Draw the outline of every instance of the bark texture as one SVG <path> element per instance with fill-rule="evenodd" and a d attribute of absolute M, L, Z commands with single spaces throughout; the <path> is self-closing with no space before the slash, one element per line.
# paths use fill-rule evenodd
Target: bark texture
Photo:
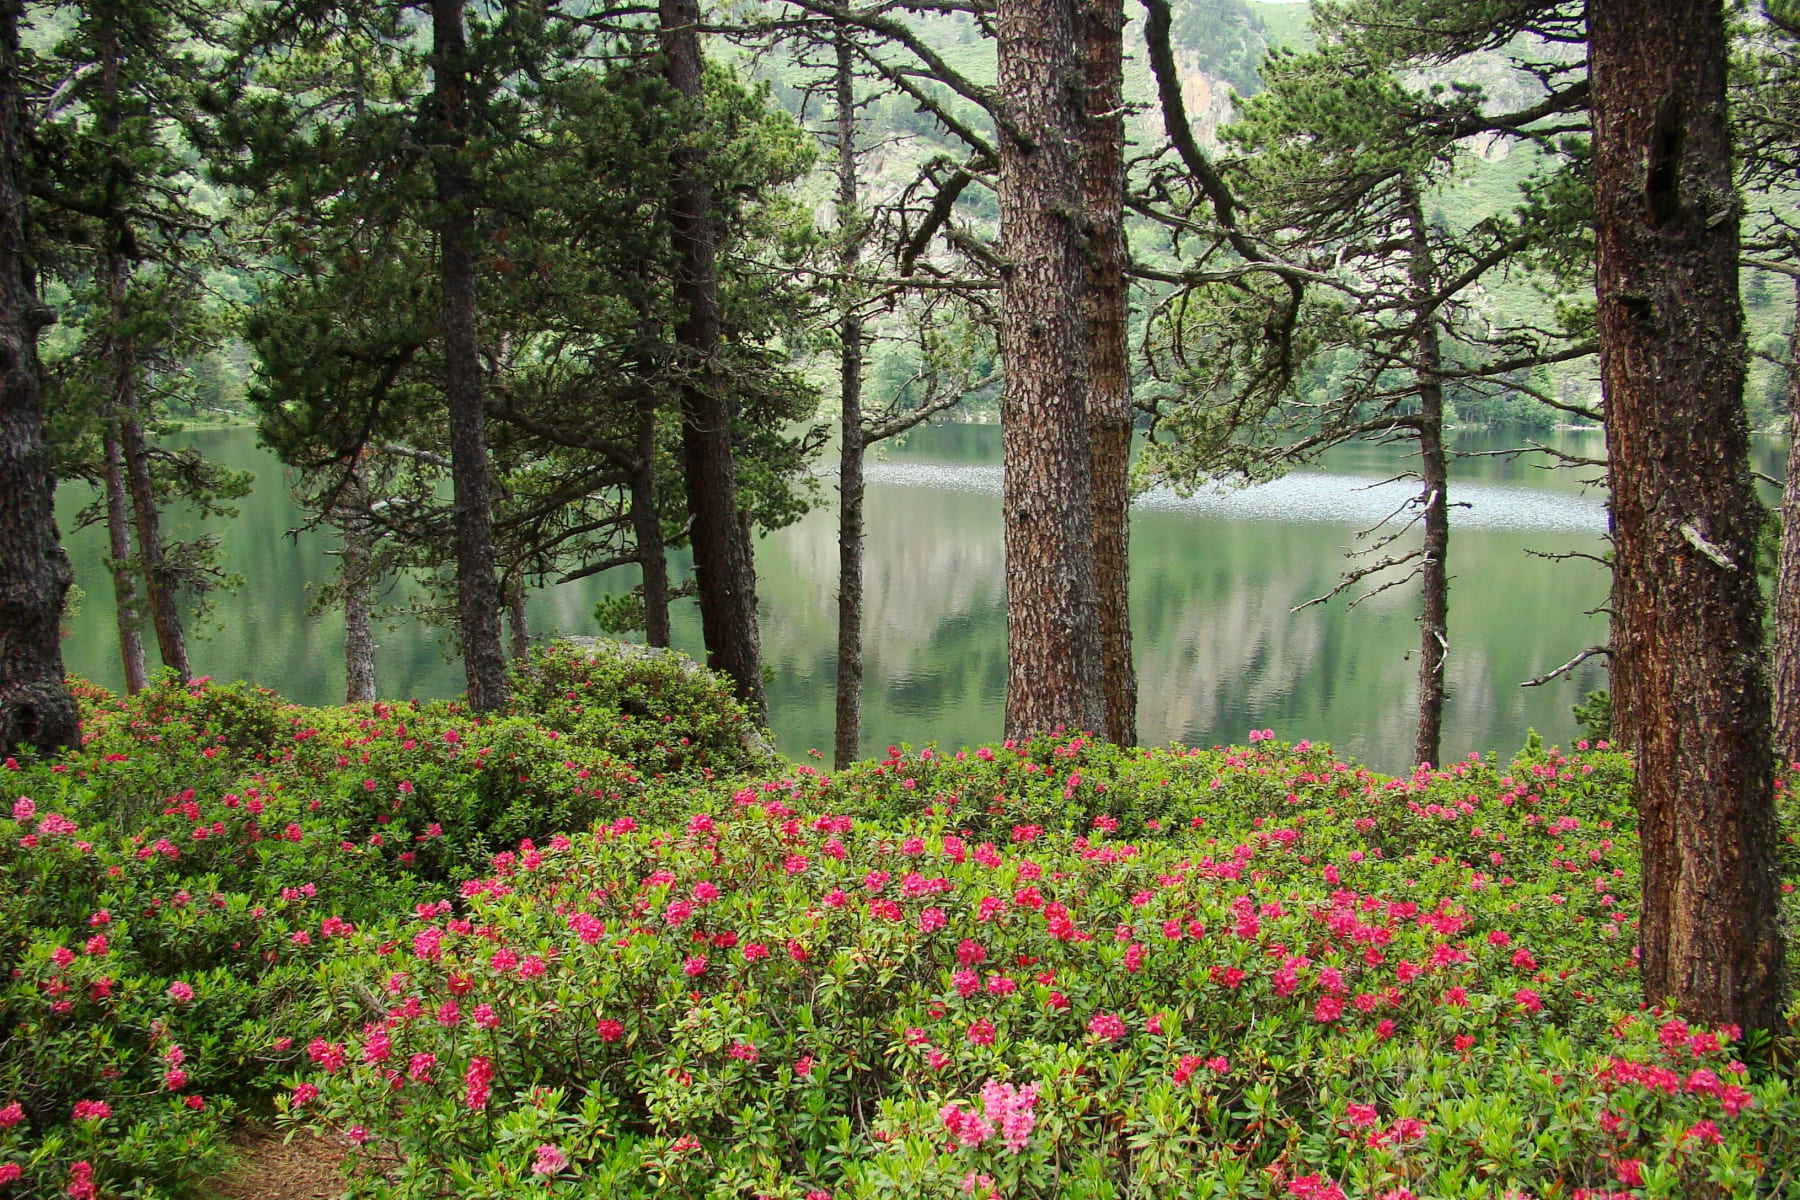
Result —
<path fill-rule="evenodd" d="M 433 110 L 437 118 L 434 179 L 437 194 L 447 410 L 450 440 L 458 611 L 469 703 L 475 711 L 491 711 L 505 704 L 508 692 L 507 660 L 502 645 L 499 587 L 496 577 L 492 522 L 492 499 L 479 354 L 478 306 L 474 240 L 474 185 L 466 154 L 470 120 L 468 59 L 463 0 L 433 0 Z"/>
<path fill-rule="evenodd" d="M 1086 117 L 1081 93 L 1075 0 L 1003 0 L 997 5 L 999 86 L 1005 113 L 1000 145 L 1001 299 L 1000 343 L 1005 379 L 1001 405 L 1004 467 L 1003 501 L 1007 587 L 1008 675 L 1005 727 L 1009 739 L 1062 728 L 1102 732 L 1106 727 L 1094 553 L 1091 452 L 1086 407 L 1084 207 L 1079 156 Z"/>
<path fill-rule="evenodd" d="M 630 491 L 631 516 L 636 550 L 640 566 L 645 615 L 646 642 L 652 647 L 667 648 L 671 637 L 667 559 L 658 506 L 655 478 L 656 432 L 656 405 L 654 396 L 647 389 L 638 402 L 635 463 L 631 474 Z"/>
<path fill-rule="evenodd" d="M 1127 250 L 1123 220 L 1126 177 L 1124 155 L 1123 34 L 1125 20 L 1123 0 L 1090 0 L 1081 7 L 1081 26 L 1087 106 L 1082 171 L 1088 218 L 1088 264 L 1085 303 L 1088 360 L 1086 406 L 1091 439 L 1093 536 L 1107 739 L 1122 746 L 1136 744 L 1137 683 L 1133 664 L 1129 595 L 1129 464 L 1133 424 L 1128 342 Z"/>
<path fill-rule="evenodd" d="M 351 704 L 369 702 L 375 700 L 374 640 L 372 618 L 372 565 L 367 533 L 353 528 L 344 530 L 341 557 L 344 593 L 345 630 L 346 702 Z"/>
<path fill-rule="evenodd" d="M 839 575 L 834 743 L 834 767 L 842 770 L 859 757 L 863 667 L 864 519 L 864 471 L 865 447 L 862 408 L 864 353 L 862 321 L 853 296 L 846 304 L 839 323 L 841 416 L 839 482 Z M 846 30 L 838 29 L 836 47 L 835 101 L 837 110 L 837 206 L 839 231 L 844 240 L 840 250 L 840 269 L 846 280 L 853 278 L 861 256 L 857 178 L 854 81 L 851 47 Z"/>
<path fill-rule="evenodd" d="M 528 608 L 528 592 L 522 580 L 515 578 L 505 590 L 507 609 L 510 657 L 513 661 L 522 663 L 529 658 L 530 638 Z"/>
<path fill-rule="evenodd" d="M 1796 319 L 1789 346 L 1789 450 L 1781 505 L 1782 531 L 1775 588 L 1775 630 L 1773 654 L 1773 679 L 1772 736 L 1776 753 L 1787 763 L 1800 759 L 1800 317 Z M 1800 275 L 1795 278 L 1797 310 L 1800 314 Z"/>
<path fill-rule="evenodd" d="M 730 411 L 713 368 L 720 335 L 716 229 L 710 185 L 699 149 L 686 145 L 674 155 L 675 180 L 670 210 L 672 240 L 677 259 L 675 293 L 678 318 L 675 337 L 684 354 L 681 391 L 684 474 L 692 523 L 691 535 L 697 588 L 709 666 L 733 679 L 735 693 L 758 725 L 767 723 L 756 606 L 754 557 L 748 527 L 739 514 Z M 698 31 L 700 16 L 698 0 L 659 0 L 659 40 L 667 82 L 698 111 L 702 101 L 703 64 Z"/>
<path fill-rule="evenodd" d="M 1615 545 L 1613 693 L 1627 698 L 1636 769 L 1643 868 L 1639 963 L 1646 1002 L 1673 1005 L 1696 1021 L 1770 1029 L 1780 1016 L 1784 954 L 1777 919 L 1769 713 L 1755 556 L 1760 508 L 1750 480 L 1738 266 L 1739 241 L 1726 106 L 1727 31 L 1720 1 L 1643 0 L 1589 6 L 1589 57 L 1593 91 L 1598 311 Z"/>
<path fill-rule="evenodd" d="M 127 185 L 124 164 L 116 153 L 109 169 L 113 175 L 100 271 L 108 303 L 107 365 L 112 379 L 111 403 L 138 542 L 139 562 L 145 582 L 145 597 L 163 665 L 173 669 L 184 683 L 192 677 L 178 603 L 179 581 L 166 553 L 160 529 L 160 507 L 150 466 L 150 448 L 143 429 L 144 413 L 138 385 L 139 366 L 128 331 L 128 295 L 133 266 L 130 250 L 136 242 L 129 219 L 120 208 Z M 109 26 L 100 41 L 101 93 L 98 115 L 103 135 L 116 143 L 122 126 L 121 62 L 116 38 Z"/>
<path fill-rule="evenodd" d="M 135 388 L 127 401 L 133 405 L 120 420 L 120 440 L 145 586 L 146 602 L 162 663 L 186 683 L 192 676 L 177 600 L 178 583 L 166 553 L 160 530 L 160 511 L 150 467 L 149 446 L 136 410 Z"/>
<path fill-rule="evenodd" d="M 1446 695 L 1445 664 L 1448 651 L 1448 474 L 1443 425 L 1444 406 L 1441 353 L 1436 309 L 1431 300 L 1437 289 L 1437 272 L 1422 203 L 1416 187 L 1408 186 L 1402 193 L 1410 243 L 1410 280 L 1413 309 L 1414 369 L 1420 406 L 1417 434 L 1422 488 L 1421 631 L 1418 708 L 1414 763 L 1440 763 L 1442 718 Z"/>
<path fill-rule="evenodd" d="M 109 554 L 121 659 L 127 695 L 134 695 L 149 684 L 140 620 L 137 570 L 134 564 L 129 505 L 118 422 L 109 423 L 103 435 Z"/>
<path fill-rule="evenodd" d="M 53 483 L 43 437 L 37 338 L 51 316 L 35 294 L 24 227 L 27 187 L 25 168 L 18 26 L 22 7 L 20 0 L 0 0 L 0 754 L 27 745 L 48 753 L 79 742 L 78 709 L 65 681 L 60 648 L 60 618 L 72 574 L 54 522 Z"/>
<path fill-rule="evenodd" d="M 129 340 L 122 335 L 129 265 L 122 248 L 123 222 L 114 220 L 109 235 L 112 241 L 102 263 L 111 326 L 107 346 L 113 380 L 110 417 L 103 438 L 108 536 L 120 652 L 127 694 L 135 694 L 149 684 L 140 618 L 137 577 L 141 564 L 133 561 L 130 504 L 119 417 L 136 412 L 136 381 Z M 109 37 L 103 40 L 101 120 L 109 137 L 116 138 L 120 125 L 119 64 L 116 41 Z"/>

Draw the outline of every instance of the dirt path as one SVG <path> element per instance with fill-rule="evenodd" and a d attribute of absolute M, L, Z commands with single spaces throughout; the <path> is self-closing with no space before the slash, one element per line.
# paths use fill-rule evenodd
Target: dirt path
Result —
<path fill-rule="evenodd" d="M 205 1200 L 334 1200 L 344 1192 L 344 1183 L 337 1166 L 342 1151 L 327 1142 L 298 1133 L 290 1144 L 277 1133 L 250 1128 L 231 1137 L 237 1160 L 232 1167 L 199 1190 Z"/>

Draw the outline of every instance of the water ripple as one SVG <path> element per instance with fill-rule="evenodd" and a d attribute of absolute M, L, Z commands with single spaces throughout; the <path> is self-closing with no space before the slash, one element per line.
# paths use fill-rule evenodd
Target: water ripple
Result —
<path fill-rule="evenodd" d="M 1249 488 L 1207 487 L 1185 497 L 1168 488 L 1157 488 L 1137 498 L 1133 506 L 1143 511 L 1181 513 L 1216 519 L 1369 526 L 1394 512 L 1418 487 L 1412 482 L 1386 482 L 1348 473 L 1299 472 Z M 1451 483 L 1451 501 L 1459 506 L 1452 511 L 1452 524 L 1459 528 L 1540 532 L 1605 533 L 1607 515 L 1599 497 L 1491 483 Z M 999 496 L 1003 486 L 1000 466 L 889 462 L 869 463 L 866 474 L 869 484 Z"/>

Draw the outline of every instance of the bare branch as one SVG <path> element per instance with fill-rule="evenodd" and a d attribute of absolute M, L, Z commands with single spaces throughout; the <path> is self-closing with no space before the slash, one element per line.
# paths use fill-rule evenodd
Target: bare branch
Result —
<path fill-rule="evenodd" d="M 1572 673 L 1575 668 L 1591 658 L 1602 656 L 1609 658 L 1614 654 L 1610 646 L 1596 645 L 1581 652 L 1567 662 L 1546 674 L 1520 683 L 1521 688 L 1542 686 L 1560 677 L 1572 677 Z"/>

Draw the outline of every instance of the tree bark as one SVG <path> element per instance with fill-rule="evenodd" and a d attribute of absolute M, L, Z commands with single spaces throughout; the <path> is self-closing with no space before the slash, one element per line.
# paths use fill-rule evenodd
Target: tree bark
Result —
<path fill-rule="evenodd" d="M 127 695 L 133 695 L 149 685 L 140 620 L 136 567 L 132 561 L 133 552 L 124 465 L 117 420 L 108 423 L 103 438 L 109 550 L 120 652 Z"/>
<path fill-rule="evenodd" d="M 121 208 L 126 170 L 118 142 L 122 123 L 121 62 L 115 33 L 109 23 L 101 34 L 101 97 L 98 114 L 102 134 L 112 143 L 109 170 L 115 173 L 99 271 L 107 294 L 109 327 L 106 345 L 112 381 L 111 407 L 118 424 L 118 438 L 135 521 L 147 603 L 164 667 L 173 668 L 184 684 L 192 677 L 178 603 L 179 583 L 168 561 L 160 530 L 160 508 L 151 473 L 149 447 L 143 431 L 144 412 L 138 386 L 138 369 L 132 340 L 126 333 L 128 292 L 133 266 L 128 250 L 136 238 Z"/>
<path fill-rule="evenodd" d="M 477 282 L 474 244 L 474 183 L 466 155 L 470 120 L 468 61 L 463 0 L 434 0 L 432 65 L 434 77 L 432 104 L 438 122 L 435 171 L 439 227 L 446 393 L 453 480 L 453 515 L 459 619 L 469 704 L 476 712 L 501 708 L 508 695 L 507 659 L 502 647 L 500 606 L 492 526 L 492 491 L 486 442 L 479 349 Z"/>
<path fill-rule="evenodd" d="M 646 389 L 638 400 L 636 462 L 631 473 L 630 488 L 631 517 L 640 570 L 645 613 L 646 642 L 653 647 L 669 647 L 671 639 L 668 568 L 655 483 L 656 431 L 656 404 L 654 395 Z"/>
<path fill-rule="evenodd" d="M 699 148 L 686 144 L 674 154 L 674 184 L 670 210 L 672 241 L 677 259 L 675 290 L 678 319 L 675 338 L 684 352 L 681 392 L 684 474 L 692 523 L 691 539 L 704 638 L 710 666 L 732 679 L 735 693 L 759 725 L 767 721 L 756 605 L 754 556 L 748 530 L 739 513 L 730 411 L 714 366 L 720 331 L 716 231 L 711 190 Z M 659 40 L 667 83 L 690 104 L 698 121 L 703 105 L 703 64 L 698 31 L 700 16 L 698 0 L 659 0 Z"/>
<path fill-rule="evenodd" d="M 841 415 L 839 484 L 839 576 L 834 746 L 834 768 L 841 770 L 859 758 L 863 667 L 862 629 L 864 581 L 864 469 L 865 447 L 862 410 L 864 340 L 862 320 L 853 294 L 845 303 L 839 322 Z M 840 26 L 836 38 L 835 100 L 837 109 L 837 201 L 841 272 L 846 280 L 853 278 L 861 257 L 862 239 L 858 199 L 854 80 L 851 47 L 846 31 Z"/>
<path fill-rule="evenodd" d="M 529 658 L 530 642 L 528 607 L 528 592 L 521 578 L 515 577 L 505 590 L 510 638 L 510 656 L 513 661 L 522 663 Z"/>
<path fill-rule="evenodd" d="M 119 402 L 123 411 L 119 425 L 120 439 L 144 579 L 146 598 L 162 664 L 173 670 L 185 684 L 192 676 L 177 600 L 178 584 L 172 567 L 168 561 L 160 531 L 160 512 L 150 469 L 149 449 L 137 411 L 138 400 L 134 382 Z"/>
<path fill-rule="evenodd" d="M 1800 275 L 1795 280 L 1797 316 L 1789 345 L 1789 450 L 1781 506 L 1782 530 L 1775 587 L 1775 628 L 1773 654 L 1772 740 L 1777 754 L 1786 762 L 1800 761 Z"/>
<path fill-rule="evenodd" d="M 129 264 L 119 244 L 122 233 L 116 220 L 109 234 L 114 244 L 103 252 L 101 267 L 109 308 L 110 327 L 106 341 L 107 355 L 113 376 L 107 423 L 103 436 L 108 536 L 120 652 L 127 695 L 136 694 L 149 684 L 140 619 L 137 575 L 142 565 L 132 561 L 131 519 L 120 425 L 120 416 L 136 412 L 135 365 L 131 360 L 129 339 L 122 337 Z M 118 74 L 120 67 L 115 39 L 107 35 L 103 41 L 101 120 L 106 134 L 116 140 L 120 125 Z"/>
<path fill-rule="evenodd" d="M 1102 681 L 1091 481 L 1092 464 L 1086 408 L 1084 209 L 1078 158 L 1085 116 L 1079 93 L 1075 0 L 1001 0 L 997 8 L 999 87 L 1007 117 L 1000 138 L 1001 305 L 1003 506 L 1007 594 L 1008 672 L 1005 730 L 1010 739 L 1058 729 L 1104 731 L 1107 716 Z"/>
<path fill-rule="evenodd" d="M 1739 227 L 1731 167 L 1726 97 L 1727 33 L 1720 1 L 1640 0 L 1588 6 L 1596 198 L 1598 323 L 1615 536 L 1614 693 L 1629 697 L 1642 852 L 1640 970 L 1646 1002 L 1673 1005 L 1697 1021 L 1767 1030 L 1780 1019 L 1784 979 L 1777 905 L 1769 691 L 1764 666 L 1756 549 L 1761 510 L 1749 474 L 1742 317 L 1738 293 Z"/>
<path fill-rule="evenodd" d="M 372 619 L 371 553 L 367 535 L 360 530 L 346 527 L 342 534 L 341 567 L 344 583 L 346 690 L 346 704 L 371 702 L 375 699 L 374 642 Z"/>
<path fill-rule="evenodd" d="M 1137 683 L 1132 658 L 1129 594 L 1129 471 L 1133 418 L 1128 346 L 1129 302 L 1126 273 L 1127 251 L 1123 220 L 1126 179 L 1124 152 L 1123 37 L 1125 20 L 1123 0 L 1089 0 L 1081 9 L 1087 113 L 1084 130 L 1082 174 L 1088 221 L 1087 287 L 1085 295 L 1088 365 L 1086 407 L 1091 437 L 1093 534 L 1100 648 L 1109 740 L 1120 745 L 1136 744 Z"/>
<path fill-rule="evenodd" d="M 1447 492 L 1448 473 L 1443 431 L 1443 397 L 1441 351 L 1436 309 L 1430 301 L 1437 289 L 1437 272 L 1422 204 L 1417 188 L 1410 183 L 1402 189 L 1402 201 L 1408 226 L 1411 297 L 1413 305 L 1414 372 L 1421 407 L 1417 435 L 1423 503 L 1423 556 L 1420 571 L 1422 599 L 1418 710 L 1414 755 L 1415 764 L 1440 763 L 1442 718 L 1445 699 L 1445 662 L 1448 650 L 1448 591 L 1447 558 L 1449 531 Z"/>
<path fill-rule="evenodd" d="M 25 229 L 27 187 L 18 28 L 21 0 L 0 0 L 0 754 L 28 745 L 48 754 L 79 742 L 79 712 L 64 678 L 60 644 L 63 604 L 72 576 L 54 521 L 53 482 L 43 437 L 37 337 L 52 316 L 35 294 Z"/>

